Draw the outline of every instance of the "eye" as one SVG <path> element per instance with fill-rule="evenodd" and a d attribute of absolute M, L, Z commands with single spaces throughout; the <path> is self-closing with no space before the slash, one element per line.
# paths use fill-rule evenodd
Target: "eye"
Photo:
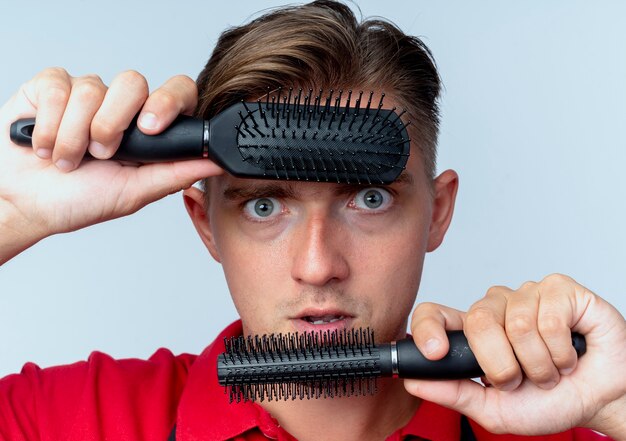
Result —
<path fill-rule="evenodd" d="M 244 210 L 248 217 L 252 218 L 254 220 L 263 220 L 270 219 L 280 213 L 282 209 L 281 203 L 276 198 L 258 198 L 247 201 L 244 206 Z"/>
<path fill-rule="evenodd" d="M 366 189 L 359 191 L 351 203 L 353 203 L 355 208 L 371 211 L 382 211 L 389 207 L 392 201 L 392 195 L 387 190 L 380 188 L 366 188 Z"/>

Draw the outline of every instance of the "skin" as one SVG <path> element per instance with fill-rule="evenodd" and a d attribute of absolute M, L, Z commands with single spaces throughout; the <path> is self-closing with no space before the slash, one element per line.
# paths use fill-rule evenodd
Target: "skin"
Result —
<path fill-rule="evenodd" d="M 278 183 L 268 188 L 267 182 L 236 179 L 226 175 L 211 161 L 189 161 L 184 163 L 130 166 L 108 161 L 78 162 L 87 149 L 96 157 L 107 158 L 115 152 L 122 132 L 141 109 L 140 128 L 146 133 L 159 133 L 180 113 L 191 113 L 197 102 L 197 92 L 191 78 L 176 76 L 150 95 L 144 78 L 134 71 L 123 73 L 108 88 L 95 76 L 74 78 L 61 69 L 48 69 L 26 83 L 0 111 L 0 123 L 4 131 L 0 147 L 0 264 L 47 236 L 127 215 L 155 200 L 182 189 L 187 210 L 209 252 L 222 263 L 234 301 L 248 333 L 291 331 L 302 325 L 301 313 L 336 310 L 349 316 L 342 325 L 373 327 L 382 340 L 402 337 L 420 281 L 424 254 L 439 247 L 451 220 L 458 183 L 456 172 L 446 171 L 430 183 L 424 179 L 418 155 L 413 154 L 406 169 L 413 179 L 389 187 L 394 203 L 378 214 L 359 206 L 359 189 L 326 184 Z M 618 439 L 626 439 L 626 380 L 622 372 L 626 361 L 626 323 L 618 311 L 598 296 L 565 275 L 552 275 L 538 282 L 528 282 L 517 289 L 494 287 L 466 313 L 437 304 L 420 304 L 411 317 L 411 332 L 421 350 L 433 360 L 447 353 L 446 329 L 463 329 L 485 373 L 487 387 L 468 381 L 432 382 L 411 380 L 383 382 L 380 393 L 372 397 L 277 404 L 267 409 L 298 439 L 380 439 L 405 423 L 423 398 L 457 409 L 491 431 L 525 434 L 553 433 L 575 426 L 587 426 Z M 38 122 L 34 138 L 35 152 L 10 144 L 7 128 L 14 119 L 36 115 Z M 271 221 L 252 220 L 246 201 L 272 196 L 281 209 Z M 571 329 L 586 335 L 588 353 L 577 361 L 568 338 Z M 205 207 L 201 191 L 190 186 L 194 181 L 213 175 L 209 205 Z M 327 422 L 323 427 L 308 424 L 322 418 Z"/>

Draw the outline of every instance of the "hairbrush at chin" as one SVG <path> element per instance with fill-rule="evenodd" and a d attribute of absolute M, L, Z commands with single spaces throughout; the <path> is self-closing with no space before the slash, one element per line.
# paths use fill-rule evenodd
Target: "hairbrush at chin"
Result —
<path fill-rule="evenodd" d="M 165 162 L 198 158 L 209 158 L 233 175 L 246 178 L 289 180 L 359 184 L 387 184 L 393 182 L 405 167 L 409 154 L 410 142 L 406 128 L 395 108 L 383 109 L 383 94 L 378 104 L 372 105 L 373 92 L 365 105 L 362 91 L 351 105 L 352 91 L 348 91 L 346 105 L 342 106 L 342 90 L 334 96 L 332 89 L 324 98 L 322 90 L 318 92 L 280 88 L 255 102 L 242 102 L 232 105 L 209 120 L 180 116 L 164 131 L 157 135 L 145 135 L 136 127 L 136 119 L 125 132 L 120 146 L 113 159 L 142 163 Z M 31 146 L 35 118 L 14 121 L 10 129 L 10 139 L 18 145 Z"/>
<path fill-rule="evenodd" d="M 227 389 L 231 401 L 251 401 L 326 398 L 372 394 L 376 392 L 376 380 L 380 377 L 389 377 L 440 380 L 451 379 L 463 379 L 481 377 L 483 373 L 462 331 L 449 331 L 447 335 L 450 343 L 449 353 L 440 360 L 432 361 L 425 358 L 417 348 L 412 338 L 377 345 L 374 340 L 374 333 L 368 329 L 271 335 L 225 339 L 225 352 L 217 358 L 218 382 Z M 572 332 L 572 343 L 579 357 L 585 353 L 586 345 L 584 336 Z"/>

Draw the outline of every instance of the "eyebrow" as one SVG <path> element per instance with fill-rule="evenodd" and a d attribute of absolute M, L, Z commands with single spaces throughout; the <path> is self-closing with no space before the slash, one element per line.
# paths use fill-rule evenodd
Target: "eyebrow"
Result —
<path fill-rule="evenodd" d="M 270 197 L 286 199 L 297 199 L 297 193 L 293 186 L 289 183 L 282 181 L 282 183 L 267 182 L 261 183 L 254 182 L 247 185 L 240 185 L 236 184 L 227 186 L 223 192 L 223 197 L 227 200 L 231 201 L 242 200 L 250 200 L 265 197 Z M 330 184 L 335 186 L 335 193 L 338 195 L 349 194 L 364 188 L 377 186 L 372 183 L 371 185 L 367 184 Z M 415 182 L 413 176 L 408 172 L 405 169 L 392 183 L 380 186 L 384 187 L 396 184 L 411 185 Z"/>
<path fill-rule="evenodd" d="M 235 200 L 250 199 L 255 199 L 263 197 L 286 198 L 294 198 L 296 194 L 291 185 L 281 185 L 273 183 L 264 183 L 260 184 L 254 184 L 242 186 L 235 185 L 227 187 L 223 192 L 224 198 L 231 201 Z"/>

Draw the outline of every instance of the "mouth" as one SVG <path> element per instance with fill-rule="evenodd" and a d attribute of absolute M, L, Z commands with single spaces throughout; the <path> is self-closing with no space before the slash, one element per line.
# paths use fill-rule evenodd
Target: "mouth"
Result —
<path fill-rule="evenodd" d="M 316 325 L 322 325 L 337 322 L 343 320 L 347 317 L 343 315 L 332 315 L 328 314 L 321 316 L 305 316 L 300 319 L 303 320 L 311 324 Z"/>
<path fill-rule="evenodd" d="M 301 313 L 296 317 L 292 319 L 292 322 L 297 331 L 301 332 L 322 331 L 329 331 L 340 330 L 350 328 L 355 317 L 343 311 L 326 309 L 309 309 Z"/>

